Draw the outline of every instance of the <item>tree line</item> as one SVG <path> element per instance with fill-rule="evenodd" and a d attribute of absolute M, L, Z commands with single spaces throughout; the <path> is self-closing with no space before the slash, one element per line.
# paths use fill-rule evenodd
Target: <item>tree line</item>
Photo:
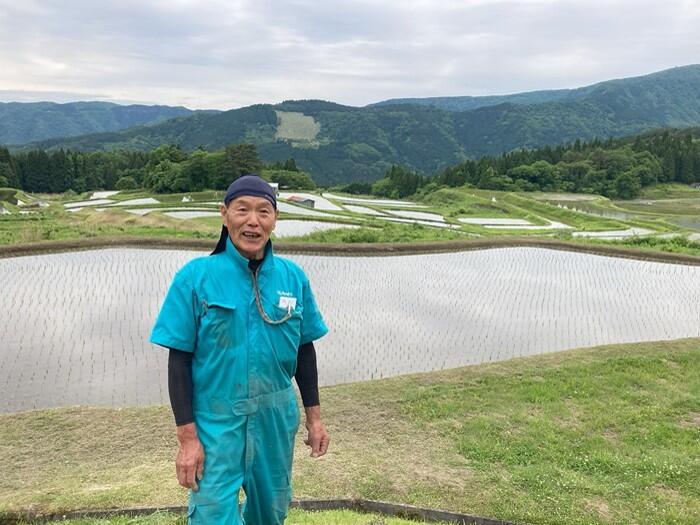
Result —
<path fill-rule="evenodd" d="M 426 193 L 442 186 L 455 187 L 469 185 L 476 188 L 509 191 L 555 191 L 598 194 L 617 199 L 635 199 L 643 187 L 660 182 L 700 183 L 700 142 L 694 138 L 698 130 L 667 130 L 624 139 L 595 140 L 529 150 L 518 150 L 498 156 L 486 156 L 476 160 L 465 160 L 430 177 L 397 164 L 387 170 L 384 177 L 374 182 L 354 182 L 337 188 L 348 193 L 361 193 L 393 198 L 404 198 L 420 192 Z M 40 150 L 11 154 L 5 147 L 0 147 L 0 187 L 10 186 L 32 192 L 61 193 L 70 190 L 79 193 L 95 189 L 122 190 L 142 188 L 155 192 L 188 192 L 214 188 L 223 189 L 233 180 L 244 173 L 257 172 L 284 187 L 313 190 L 316 185 L 309 175 L 298 169 L 294 159 L 265 165 L 259 157 L 256 147 L 250 144 L 234 144 L 213 152 L 199 148 L 189 154 L 177 145 L 161 145 L 149 152 L 121 150 L 114 151 L 87 152 L 58 150 L 50 153 Z"/>
<path fill-rule="evenodd" d="M 498 156 L 486 156 L 476 160 L 469 160 L 445 169 L 434 176 L 426 176 L 401 166 L 392 166 L 383 178 L 371 183 L 356 182 L 343 186 L 343 190 L 350 193 L 365 193 L 383 197 L 402 198 L 419 192 L 426 193 L 442 186 L 455 187 L 469 185 L 476 188 L 509 191 L 536 191 L 586 193 L 599 194 L 616 199 L 631 199 L 637 197 L 643 187 L 661 182 L 700 183 L 700 141 L 694 139 L 693 131 L 664 131 L 623 139 L 596 140 L 585 143 L 577 140 L 573 144 L 512 152 Z"/>
<path fill-rule="evenodd" d="M 113 190 L 145 189 L 159 193 L 170 193 L 200 191 L 213 188 L 224 189 L 233 180 L 244 174 L 255 172 L 283 187 L 314 189 L 316 184 L 307 174 L 297 168 L 294 159 L 267 165 L 260 160 L 256 147 L 249 144 L 232 144 L 221 150 L 210 152 L 200 148 L 189 154 L 176 145 L 162 145 L 149 152 L 121 150 L 116 151 L 85 152 L 60 150 L 52 152 L 37 150 L 12 154 L 4 147 L 0 147 L 0 187 L 12 187 L 35 193 L 62 193 L 68 191 L 79 193 L 98 189 Z"/>

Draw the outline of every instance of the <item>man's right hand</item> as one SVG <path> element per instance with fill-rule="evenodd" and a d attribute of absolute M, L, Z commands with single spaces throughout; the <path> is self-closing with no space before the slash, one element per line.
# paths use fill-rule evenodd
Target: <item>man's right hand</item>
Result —
<path fill-rule="evenodd" d="M 181 486 L 198 491 L 198 480 L 202 480 L 204 464 L 204 451 L 196 432 L 196 428 L 194 423 L 177 426 L 177 437 L 179 444 L 179 449 L 176 461 L 176 469 L 178 481 Z"/>

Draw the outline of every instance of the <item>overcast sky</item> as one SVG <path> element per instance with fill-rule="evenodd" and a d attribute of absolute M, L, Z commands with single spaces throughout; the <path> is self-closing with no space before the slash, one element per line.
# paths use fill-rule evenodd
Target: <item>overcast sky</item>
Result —
<path fill-rule="evenodd" d="M 288 99 L 315 98 L 359 106 L 389 98 L 464 95 L 484 95 L 581 86 L 605 80 L 640 75 L 680 65 L 700 63 L 700 0 L 605 0 L 450 1 L 446 0 L 350 1 L 198 0 L 0 0 L 0 101 L 70 100 L 101 100 L 182 105 L 192 108 L 230 109 L 257 103 L 273 103 Z"/>

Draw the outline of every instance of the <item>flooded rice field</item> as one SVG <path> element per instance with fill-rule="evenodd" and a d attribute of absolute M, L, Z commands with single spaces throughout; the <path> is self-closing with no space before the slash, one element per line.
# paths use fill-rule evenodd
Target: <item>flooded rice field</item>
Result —
<path fill-rule="evenodd" d="M 685 228 L 686 228 L 700 231 L 700 218 L 696 217 L 690 217 L 672 216 L 674 217 L 669 217 L 668 221 Z"/>
<path fill-rule="evenodd" d="M 188 210 L 184 210 L 164 211 L 163 214 L 172 218 L 179 219 L 186 219 L 184 220 L 193 219 L 211 217 L 215 217 L 220 218 L 221 216 L 220 212 L 215 210 L 194 210 L 190 209 Z"/>
<path fill-rule="evenodd" d="M 577 237 L 581 237 L 605 239 L 611 240 L 612 239 L 616 239 L 631 238 L 631 237 L 647 235 L 654 233 L 652 230 L 637 227 L 633 227 L 625 230 L 590 231 L 585 231 L 573 232 L 572 236 Z"/>
<path fill-rule="evenodd" d="M 552 221 L 544 218 L 547 224 L 541 225 L 534 224 L 527 220 L 523 219 L 497 218 L 472 218 L 458 218 L 457 221 L 467 224 L 474 224 L 482 226 L 486 228 L 499 229 L 528 230 L 563 229 L 572 229 L 572 227 L 557 221 Z"/>
<path fill-rule="evenodd" d="M 457 225 L 449 223 L 443 222 L 437 222 L 426 220 L 410 219 L 395 217 L 378 216 L 377 218 L 382 220 L 411 224 L 417 224 L 434 227 L 455 229 L 456 230 L 462 229 Z"/>
<path fill-rule="evenodd" d="M 397 216 L 409 218 L 418 219 L 429 221 L 445 222 L 444 216 L 437 214 L 433 213 L 416 211 L 396 210 L 384 210 L 386 213 L 390 213 Z"/>
<path fill-rule="evenodd" d="M 352 212 L 366 215 L 379 216 L 383 216 L 383 213 L 372 208 L 357 205 L 345 204 L 342 206 L 347 210 Z"/>
<path fill-rule="evenodd" d="M 307 235 L 319 231 L 324 231 L 338 229 L 356 229 L 360 226 L 348 224 L 327 222 L 305 220 L 283 219 L 278 219 L 272 234 L 272 238 L 277 238 L 301 236 Z"/>
<path fill-rule="evenodd" d="M 280 212 L 303 215 L 311 216 L 334 217 L 338 217 L 338 215 L 324 212 L 303 206 L 299 206 L 293 205 L 283 201 L 280 201 L 277 203 L 277 207 Z"/>
<path fill-rule="evenodd" d="M 384 205 L 406 207 L 425 208 L 426 206 L 417 204 L 410 201 L 364 198 L 341 196 L 330 193 L 323 193 L 324 198 L 325 197 L 343 202 L 364 203 L 378 205 Z"/>
<path fill-rule="evenodd" d="M 599 344 L 700 336 L 700 267 L 645 262 L 533 248 L 506 248 L 446 254 L 363 258 L 343 257 L 289 256 L 305 268 L 331 333 L 317 344 L 320 381 L 325 385 L 435 370 Z M 138 406 L 167 402 L 167 352 L 146 342 L 151 328 L 174 271 L 200 252 L 128 249 L 111 249 L 0 260 L 3 293 L 0 297 L 0 412 L 71 405 Z"/>

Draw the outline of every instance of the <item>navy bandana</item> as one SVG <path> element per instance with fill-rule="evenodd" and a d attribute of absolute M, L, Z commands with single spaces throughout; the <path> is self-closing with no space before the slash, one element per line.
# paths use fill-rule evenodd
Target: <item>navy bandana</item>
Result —
<path fill-rule="evenodd" d="M 224 205 L 227 206 L 234 199 L 241 196 L 251 196 L 264 198 L 270 202 L 276 210 L 277 205 L 275 192 L 268 182 L 254 174 L 249 174 L 241 177 L 232 182 L 228 188 L 224 200 Z"/>

